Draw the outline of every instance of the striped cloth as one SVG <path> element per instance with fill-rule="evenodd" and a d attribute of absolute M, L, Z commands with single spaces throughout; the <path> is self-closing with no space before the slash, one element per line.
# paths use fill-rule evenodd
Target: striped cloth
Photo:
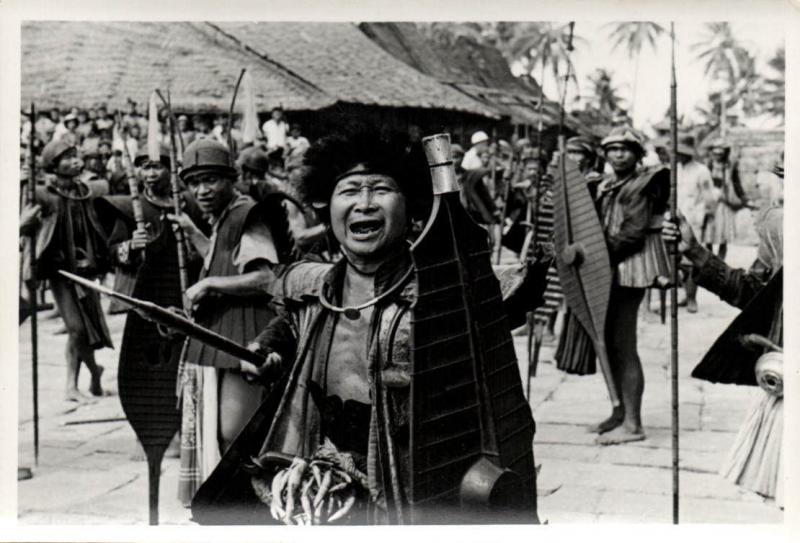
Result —
<path fill-rule="evenodd" d="M 536 224 L 537 229 L 535 242 L 529 245 L 529 258 L 534 253 L 536 245 L 553 244 L 554 217 L 555 213 L 551 190 L 546 190 L 538 202 L 538 209 L 531 218 L 531 222 Z M 555 263 L 547 271 L 547 284 L 544 295 L 545 304 L 534 311 L 534 319 L 537 324 L 549 325 L 562 306 L 564 298 Z"/>

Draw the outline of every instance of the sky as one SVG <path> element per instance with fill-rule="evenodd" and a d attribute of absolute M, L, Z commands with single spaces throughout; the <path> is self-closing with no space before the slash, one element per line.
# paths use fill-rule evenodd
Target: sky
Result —
<path fill-rule="evenodd" d="M 609 28 L 606 24 L 576 21 L 574 33 L 587 41 L 577 45 L 572 57 L 578 77 L 579 89 L 571 84 L 567 101 L 567 110 L 579 107 L 574 101 L 578 92 L 585 94 L 592 93 L 588 77 L 596 69 L 602 67 L 612 71 L 612 78 L 622 97 L 629 101 L 632 95 L 636 60 L 628 58 L 624 45 L 612 52 L 612 42 L 608 38 Z M 670 40 L 667 32 L 657 42 L 657 51 L 645 47 L 641 55 L 635 103 L 633 108 L 634 124 L 643 130 L 662 120 L 669 106 L 670 64 Z M 692 119 L 695 105 L 704 102 L 713 85 L 703 74 L 703 62 L 694 60 L 695 54 L 689 47 L 702 38 L 704 32 L 702 23 L 676 23 L 676 69 L 678 113 Z M 784 41 L 784 30 L 781 24 L 762 22 L 743 23 L 735 21 L 732 25 L 733 33 L 755 57 L 757 69 L 761 75 L 775 75 L 766 63 Z M 760 118 L 747 123 L 754 127 L 771 128 L 776 125 L 776 120 Z M 545 77 L 545 92 L 551 99 L 557 99 L 557 92 L 551 77 Z M 669 30 L 669 22 L 656 21 Z"/>

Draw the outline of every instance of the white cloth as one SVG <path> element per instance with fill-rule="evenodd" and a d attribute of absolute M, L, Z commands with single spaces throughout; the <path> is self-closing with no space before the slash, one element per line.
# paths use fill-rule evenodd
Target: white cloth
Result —
<path fill-rule="evenodd" d="M 55 127 L 53 134 L 53 140 L 56 141 L 60 140 L 65 134 L 69 132 L 69 131 L 66 127 L 63 122 L 59 122 Z"/>
<path fill-rule="evenodd" d="M 196 441 L 200 462 L 199 466 L 202 480 L 205 481 L 215 469 L 221 458 L 218 435 L 219 417 L 218 379 L 217 368 L 205 366 L 198 366 L 197 376 L 200 381 L 199 386 L 200 391 L 198 409 L 201 413 L 196 419 Z"/>
<path fill-rule="evenodd" d="M 247 265 L 255 260 L 262 259 L 266 260 L 273 264 L 278 262 L 277 251 L 269 228 L 263 223 L 259 221 L 254 221 L 245 228 L 239 243 L 232 252 L 232 261 L 242 275 Z M 209 240 L 210 244 L 204 260 L 204 266 L 207 270 L 211 263 L 211 259 L 214 253 L 217 236 L 217 222 L 213 228 L 212 234 Z"/>
<path fill-rule="evenodd" d="M 272 149 L 278 147 L 284 147 L 286 144 L 287 136 L 289 128 L 288 123 L 282 120 L 280 121 L 275 121 L 274 119 L 270 119 L 262 125 L 262 130 L 267 139 L 267 148 Z"/>
<path fill-rule="evenodd" d="M 479 153 L 476 147 L 471 147 L 464 155 L 461 166 L 465 170 L 473 170 L 478 169 L 484 167 L 483 163 L 479 155 Z"/>
<path fill-rule="evenodd" d="M 289 151 L 289 156 L 303 153 L 310 147 L 310 143 L 308 139 L 302 136 L 296 138 L 291 136 L 286 139 L 286 144 Z"/>

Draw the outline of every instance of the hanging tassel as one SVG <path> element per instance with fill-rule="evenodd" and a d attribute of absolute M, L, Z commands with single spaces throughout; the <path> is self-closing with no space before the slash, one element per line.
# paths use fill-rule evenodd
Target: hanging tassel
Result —
<path fill-rule="evenodd" d="M 160 132 L 160 127 L 158 117 L 158 109 L 156 101 L 156 93 L 152 91 L 149 102 L 148 121 L 147 146 L 148 157 L 151 162 L 159 162 L 160 160 L 159 138 Z"/>

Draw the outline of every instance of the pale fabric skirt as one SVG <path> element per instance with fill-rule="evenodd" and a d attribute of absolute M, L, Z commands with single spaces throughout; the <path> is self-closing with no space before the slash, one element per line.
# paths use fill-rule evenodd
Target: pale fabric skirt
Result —
<path fill-rule="evenodd" d="M 184 366 L 182 397 L 182 416 L 180 462 L 178 489 L 179 498 L 185 506 L 189 506 L 194 495 L 202 484 L 210 475 L 219 462 L 221 457 L 218 439 L 218 371 L 215 367 L 201 366 L 188 363 Z"/>
<path fill-rule="evenodd" d="M 781 454 L 783 431 L 783 399 L 770 394 L 759 388 L 758 396 L 740 430 L 720 472 L 725 478 L 740 486 L 767 498 L 774 499 L 778 507 L 783 507 L 783 467 Z"/>
<path fill-rule="evenodd" d="M 735 241 L 737 237 L 736 220 L 737 212 L 722 201 L 716 207 L 713 217 L 708 219 L 703 235 L 703 243 L 710 244 L 731 243 Z"/>
<path fill-rule="evenodd" d="M 660 277 L 667 281 L 671 281 L 672 275 L 672 264 L 659 229 L 658 231 L 650 231 L 645 235 L 644 249 L 627 258 L 617 265 L 617 283 L 621 286 L 635 288 L 647 288 L 660 286 L 659 281 Z"/>

